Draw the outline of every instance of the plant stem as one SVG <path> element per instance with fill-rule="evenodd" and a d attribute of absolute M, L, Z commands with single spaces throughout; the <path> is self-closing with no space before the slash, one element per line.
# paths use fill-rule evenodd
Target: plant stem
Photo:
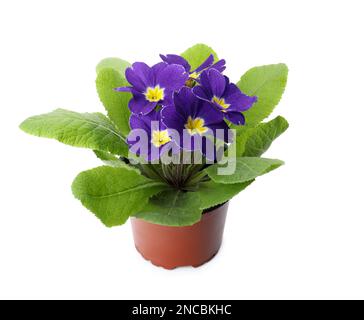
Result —
<path fill-rule="evenodd" d="M 196 185 L 200 182 L 201 182 L 205 179 L 207 175 L 206 172 L 202 171 L 201 171 L 196 174 L 191 176 L 190 177 L 187 181 L 186 180 L 185 186 L 188 187 L 195 185 Z"/>

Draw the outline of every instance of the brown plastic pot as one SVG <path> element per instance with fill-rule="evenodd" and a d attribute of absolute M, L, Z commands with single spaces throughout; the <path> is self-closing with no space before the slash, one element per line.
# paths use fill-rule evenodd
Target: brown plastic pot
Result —
<path fill-rule="evenodd" d="M 163 267 L 167 269 L 172 269 L 182 266 L 190 266 L 197 267 L 212 259 L 218 251 L 221 245 L 225 223 L 228 206 L 228 202 L 203 214 L 201 220 L 197 223 L 191 226 L 178 227 L 166 226 L 150 223 L 140 219 L 132 218 L 131 221 L 135 245 L 140 254 L 147 260 L 150 260 L 154 265 Z"/>

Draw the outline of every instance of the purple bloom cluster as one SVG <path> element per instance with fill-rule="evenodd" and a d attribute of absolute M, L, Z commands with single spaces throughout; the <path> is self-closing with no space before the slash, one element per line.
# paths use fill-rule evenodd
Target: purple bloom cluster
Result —
<path fill-rule="evenodd" d="M 125 70 L 126 78 L 131 86 L 115 88 L 117 91 L 133 93 L 128 107 L 132 113 L 130 120 L 130 126 L 132 130 L 128 138 L 128 142 L 132 151 L 152 162 L 168 152 L 176 153 L 180 150 L 193 151 L 198 151 L 207 156 L 206 143 L 219 139 L 229 142 L 227 133 L 229 128 L 225 120 L 238 125 L 242 125 L 246 122 L 242 112 L 247 110 L 257 101 L 257 97 L 251 97 L 246 95 L 222 73 L 225 69 L 225 60 L 220 60 L 215 63 L 212 54 L 197 68 L 192 71 L 190 64 L 181 56 L 170 54 L 160 56 L 163 61 L 151 67 L 144 63 L 138 61 Z M 136 137 L 135 131 L 145 131 L 144 138 L 146 142 L 143 147 L 133 150 L 141 142 Z"/>

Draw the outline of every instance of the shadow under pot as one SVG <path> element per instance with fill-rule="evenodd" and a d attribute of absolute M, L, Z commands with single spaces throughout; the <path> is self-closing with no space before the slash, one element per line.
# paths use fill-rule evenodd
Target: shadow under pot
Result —
<path fill-rule="evenodd" d="M 216 254 L 221 246 L 226 217 L 229 202 L 204 213 L 200 221 L 193 225 L 189 226 L 177 227 L 160 225 L 147 222 L 141 219 L 133 218 L 131 220 L 133 235 L 136 248 L 143 257 L 155 265 L 168 269 L 172 269 L 183 266 L 190 266 L 197 267 L 212 259 Z"/>

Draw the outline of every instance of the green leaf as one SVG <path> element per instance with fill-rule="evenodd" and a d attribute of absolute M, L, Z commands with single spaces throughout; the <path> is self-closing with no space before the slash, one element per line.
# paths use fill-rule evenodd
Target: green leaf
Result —
<path fill-rule="evenodd" d="M 130 63 L 126 61 L 119 58 L 116 58 L 112 57 L 110 58 L 106 58 L 100 61 L 96 67 L 96 73 L 99 74 L 101 70 L 105 69 L 106 68 L 110 68 L 116 71 L 124 78 L 125 78 L 125 71 L 130 65 Z"/>
<path fill-rule="evenodd" d="M 98 158 L 103 161 L 120 161 L 118 157 L 108 152 L 101 151 L 97 150 L 93 150 L 95 154 L 97 157 Z"/>
<path fill-rule="evenodd" d="M 225 175 L 219 174 L 219 164 L 213 165 L 205 169 L 210 178 L 214 181 L 218 183 L 230 184 L 246 182 L 254 179 L 257 177 L 275 169 L 284 164 L 282 160 L 253 157 L 240 157 L 235 159 L 231 159 L 230 161 L 236 161 L 236 167 L 235 172 L 229 175 Z"/>
<path fill-rule="evenodd" d="M 83 205 L 95 214 L 106 226 L 110 227 L 123 224 L 127 220 L 129 216 L 141 210 L 147 203 L 149 198 L 166 188 L 165 184 L 151 180 L 139 174 L 133 170 L 129 170 L 126 168 L 117 168 L 102 166 L 81 173 L 77 176 L 72 185 L 72 190 L 75 197 L 81 201 Z"/>
<path fill-rule="evenodd" d="M 274 65 L 267 65 L 253 68 L 247 71 L 241 78 L 237 85 L 245 94 L 258 97 L 258 101 L 248 110 L 244 114 L 246 118 L 246 124 L 249 126 L 254 126 L 270 115 L 274 108 L 280 100 L 285 88 L 287 80 L 288 70 L 287 66 L 284 64 L 276 64 Z"/>
<path fill-rule="evenodd" d="M 258 157 L 262 155 L 269 148 L 273 141 L 283 133 L 287 129 L 289 125 L 287 121 L 283 117 L 279 116 L 274 119 L 266 123 L 261 123 L 255 128 L 253 128 L 247 138 L 245 146 L 245 150 L 243 155 L 247 157 Z"/>
<path fill-rule="evenodd" d="M 181 54 L 181 56 L 187 60 L 191 66 L 191 70 L 193 70 L 200 66 L 212 53 L 216 62 L 218 59 L 217 55 L 213 49 L 208 46 L 204 44 L 197 44 L 191 47 Z"/>
<path fill-rule="evenodd" d="M 129 101 L 131 97 L 131 94 L 127 92 L 118 92 L 113 89 L 117 87 L 128 86 L 129 84 L 121 74 L 113 69 L 109 68 L 104 68 L 99 71 L 96 80 L 96 86 L 99 97 L 105 108 L 109 117 L 112 121 L 119 129 L 125 138 L 127 136 L 130 130 L 129 124 L 130 112 L 128 106 Z"/>
<path fill-rule="evenodd" d="M 253 127 L 243 126 L 234 128 L 236 131 L 236 137 L 233 143 L 235 144 L 236 148 L 236 156 L 244 156 L 253 157 L 262 155 L 270 146 L 272 142 L 284 132 L 289 126 L 287 121 L 283 117 L 279 116 L 274 119 L 268 122 L 259 124 L 257 127 Z M 230 146 L 231 149 L 235 146 Z"/>
<path fill-rule="evenodd" d="M 96 156 L 101 160 L 107 165 L 109 166 L 116 167 L 126 168 L 130 170 L 133 170 L 140 174 L 141 174 L 140 170 L 139 170 L 135 167 L 124 161 L 119 157 L 116 156 L 108 152 L 101 151 L 97 150 L 93 150 Z"/>
<path fill-rule="evenodd" d="M 128 147 L 120 133 L 106 116 L 100 113 L 79 113 L 62 109 L 58 109 L 53 112 L 31 117 L 25 120 L 20 126 L 22 130 L 30 134 L 42 137 L 52 138 L 69 145 L 77 147 L 81 147 L 111 152 L 112 154 L 128 155 Z"/>
<path fill-rule="evenodd" d="M 251 184 L 254 180 L 241 183 L 229 184 L 223 184 L 215 183 L 214 181 L 210 181 L 201 183 L 197 192 L 200 198 L 201 203 L 200 208 L 203 209 L 208 209 L 215 206 L 222 204 L 228 201 Z"/>
<path fill-rule="evenodd" d="M 146 206 L 136 214 L 134 214 L 135 217 L 140 218 L 149 222 L 163 225 L 174 226 L 183 226 L 192 225 L 201 219 L 202 209 L 200 209 L 200 200 L 198 194 L 194 192 L 184 192 L 179 190 L 171 189 L 159 194 L 151 198 Z"/>
<path fill-rule="evenodd" d="M 250 133 L 252 129 L 246 126 L 236 126 L 236 127 L 231 128 L 236 130 L 235 133 L 235 137 L 233 143 L 229 146 L 229 150 L 225 151 L 225 155 L 227 155 L 232 151 L 229 151 L 234 149 L 235 147 L 236 152 L 236 156 L 241 157 L 239 156 L 243 156 L 245 149 L 245 145 Z"/>

